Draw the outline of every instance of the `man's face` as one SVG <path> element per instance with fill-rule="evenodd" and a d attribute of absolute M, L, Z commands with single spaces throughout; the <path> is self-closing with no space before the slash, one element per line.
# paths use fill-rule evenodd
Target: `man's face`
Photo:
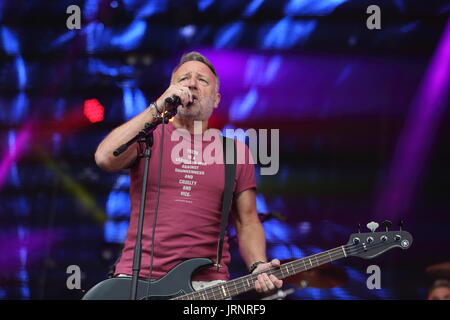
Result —
<path fill-rule="evenodd" d="M 217 107 L 220 100 L 220 94 L 216 90 L 216 78 L 208 66 L 201 62 L 197 61 L 188 61 L 180 66 L 177 71 L 173 74 L 171 82 L 174 84 L 179 84 L 189 88 L 194 98 L 193 103 L 187 107 L 179 108 L 178 109 L 177 117 L 193 120 L 205 120 L 209 118 L 213 111 Z"/>

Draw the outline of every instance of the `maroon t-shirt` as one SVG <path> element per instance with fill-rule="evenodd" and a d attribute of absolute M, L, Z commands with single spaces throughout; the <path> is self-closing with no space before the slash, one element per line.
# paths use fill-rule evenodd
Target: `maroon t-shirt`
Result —
<path fill-rule="evenodd" d="M 178 264 L 190 258 L 208 257 L 216 263 L 217 245 L 220 229 L 222 198 L 224 183 L 224 165 L 210 162 L 208 156 L 201 160 L 203 154 L 211 154 L 218 159 L 223 159 L 221 142 L 214 138 L 210 141 L 203 141 L 202 135 L 193 135 L 185 131 L 176 130 L 172 123 L 165 124 L 162 164 L 160 195 L 156 227 L 152 275 L 151 279 L 159 279 Z M 156 203 L 158 170 L 162 129 L 161 124 L 154 132 L 154 142 L 150 164 L 142 243 L 142 255 L 140 277 L 149 277 L 152 228 Z M 121 257 L 116 267 L 115 274 L 132 274 L 132 265 L 137 229 L 144 164 L 143 158 L 130 168 L 130 198 L 131 208 L 130 223 Z M 234 190 L 235 195 L 245 190 L 256 187 L 254 171 L 254 166 L 246 155 L 246 161 L 242 165 L 242 154 L 238 151 Z M 228 266 L 230 259 L 228 237 L 225 237 L 223 249 L 222 262 L 223 267 L 218 270 L 214 267 L 205 269 L 195 274 L 193 280 L 200 281 L 219 280 L 229 280 Z M 190 138 L 186 154 L 179 152 L 182 141 L 189 141 L 183 138 Z M 243 148 L 249 155 L 247 145 L 237 140 L 237 149 Z M 211 151 L 212 143 L 218 143 L 217 154 Z M 141 143 L 136 145 L 141 153 L 145 145 Z M 175 142 L 170 138 L 174 132 Z"/>

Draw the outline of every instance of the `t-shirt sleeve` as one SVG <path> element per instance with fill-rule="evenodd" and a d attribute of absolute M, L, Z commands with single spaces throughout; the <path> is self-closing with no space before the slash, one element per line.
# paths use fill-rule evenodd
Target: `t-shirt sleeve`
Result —
<path fill-rule="evenodd" d="M 255 167 L 252 155 L 247 145 L 237 139 L 236 143 L 237 157 L 236 155 L 237 163 L 236 170 L 235 183 L 234 194 L 238 194 L 244 191 L 252 188 L 256 188 L 255 171 Z M 242 153 L 245 149 L 245 154 Z"/>

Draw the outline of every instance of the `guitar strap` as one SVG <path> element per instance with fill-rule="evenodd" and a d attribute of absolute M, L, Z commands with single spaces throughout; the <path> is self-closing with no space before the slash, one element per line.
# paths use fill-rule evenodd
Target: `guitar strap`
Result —
<path fill-rule="evenodd" d="M 234 139 L 223 137 L 222 142 L 223 150 L 225 178 L 224 181 L 224 189 L 222 199 L 222 206 L 221 223 L 219 239 L 218 238 L 217 257 L 216 262 L 214 265 L 218 270 L 221 266 L 221 262 L 223 247 L 224 236 L 228 222 L 228 218 L 233 198 L 234 183 L 236 170 L 236 145 Z"/>

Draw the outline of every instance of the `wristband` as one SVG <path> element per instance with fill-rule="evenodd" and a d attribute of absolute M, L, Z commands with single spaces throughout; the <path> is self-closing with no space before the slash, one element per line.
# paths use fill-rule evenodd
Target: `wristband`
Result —
<path fill-rule="evenodd" d="M 157 106 L 156 101 L 153 103 L 152 104 L 155 108 L 155 109 L 159 115 L 160 114 L 162 113 L 158 110 Z"/>
<path fill-rule="evenodd" d="M 254 263 L 249 267 L 249 272 L 252 273 L 253 273 L 255 269 L 256 269 L 259 264 L 263 264 L 267 262 L 259 261 L 258 261 Z"/>

